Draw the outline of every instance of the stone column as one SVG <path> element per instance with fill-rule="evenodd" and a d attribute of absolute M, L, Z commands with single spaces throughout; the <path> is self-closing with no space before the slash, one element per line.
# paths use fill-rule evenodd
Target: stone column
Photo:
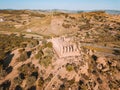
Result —
<path fill-rule="evenodd" d="M 62 52 L 66 53 L 66 46 L 64 46 L 64 51 Z"/>
<path fill-rule="evenodd" d="M 61 52 L 65 53 L 65 46 L 63 46 L 63 51 Z"/>
<path fill-rule="evenodd" d="M 69 52 L 71 52 L 71 44 L 69 47 Z"/>
<path fill-rule="evenodd" d="M 72 45 L 69 46 L 70 51 L 68 52 L 73 52 Z"/>
<path fill-rule="evenodd" d="M 65 46 L 65 54 L 67 51 L 67 46 Z"/>
<path fill-rule="evenodd" d="M 68 47 L 68 52 L 70 52 L 70 46 L 66 46 Z"/>
<path fill-rule="evenodd" d="M 72 50 L 72 52 L 74 52 L 74 48 L 72 44 L 71 46 Z"/>
<path fill-rule="evenodd" d="M 66 54 L 68 51 L 68 46 L 66 46 Z"/>
<path fill-rule="evenodd" d="M 74 51 L 77 51 L 77 48 L 75 44 L 74 47 Z"/>

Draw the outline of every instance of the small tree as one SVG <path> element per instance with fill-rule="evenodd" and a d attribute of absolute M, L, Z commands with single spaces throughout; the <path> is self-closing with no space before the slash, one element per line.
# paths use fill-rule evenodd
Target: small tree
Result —
<path fill-rule="evenodd" d="M 27 52 L 23 52 L 18 59 L 18 61 L 26 61 L 24 60 L 28 59 L 28 57 Z"/>
<path fill-rule="evenodd" d="M 52 62 L 52 58 L 50 57 L 46 57 L 48 56 L 44 57 L 44 58 L 40 60 L 40 64 L 46 67 L 48 67 Z"/>
<path fill-rule="evenodd" d="M 38 79 L 38 86 L 43 87 L 44 82 L 43 77 L 40 77 L 39 81 Z"/>
<path fill-rule="evenodd" d="M 33 86 L 36 80 L 37 79 L 33 76 L 29 76 L 31 77 L 28 77 L 26 82 L 27 84 L 27 88 L 29 88 Z"/>
<path fill-rule="evenodd" d="M 65 85 L 63 84 L 61 85 L 60 86 L 59 90 L 65 90 Z"/>
<path fill-rule="evenodd" d="M 15 85 L 20 85 L 22 83 L 22 79 L 19 77 L 15 77 L 13 81 Z"/>
<path fill-rule="evenodd" d="M 67 62 L 66 69 L 66 70 L 70 72 L 70 71 L 74 70 L 74 68 L 72 64 L 68 64 Z"/>
<path fill-rule="evenodd" d="M 46 45 L 46 47 L 52 48 L 53 46 L 52 42 L 48 42 Z"/>
<path fill-rule="evenodd" d="M 40 50 L 35 56 L 36 59 L 41 59 L 43 55 L 44 54 L 42 50 Z"/>

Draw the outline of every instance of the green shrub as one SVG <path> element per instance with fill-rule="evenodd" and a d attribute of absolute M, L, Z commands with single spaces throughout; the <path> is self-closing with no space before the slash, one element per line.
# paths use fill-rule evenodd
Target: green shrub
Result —
<path fill-rule="evenodd" d="M 35 64 L 27 63 L 29 64 L 25 64 L 18 68 L 19 73 L 23 73 L 25 76 L 28 76 L 32 74 L 32 72 L 36 72 L 37 70 L 34 65 Z"/>
<path fill-rule="evenodd" d="M 32 41 L 34 44 L 35 45 L 39 44 L 37 43 L 39 42 L 33 39 L 28 38 L 24 38 L 24 37 L 21 33 L 20 36 L 16 36 L 15 34 L 8 35 L 4 34 L 0 34 L 0 60 L 2 60 L 6 57 L 6 53 L 11 51 L 16 48 L 24 47 L 25 48 L 28 43 L 29 45 Z"/>
<path fill-rule="evenodd" d="M 43 77 L 40 77 L 39 81 L 38 79 L 38 86 L 43 87 L 44 82 Z"/>
<path fill-rule="evenodd" d="M 23 52 L 18 59 L 18 61 L 24 61 L 28 59 L 28 57 L 27 52 Z"/>
<path fill-rule="evenodd" d="M 27 88 L 28 88 L 32 87 L 35 83 L 36 82 L 36 78 L 33 76 L 29 76 L 31 77 L 27 77 L 26 84 L 27 82 Z"/>
<path fill-rule="evenodd" d="M 44 58 L 40 60 L 40 64 L 46 67 L 48 67 L 52 62 L 52 58 L 50 57 L 44 57 Z"/>
<path fill-rule="evenodd" d="M 22 79 L 19 77 L 15 77 L 13 81 L 15 85 L 20 85 L 22 83 Z"/>
<path fill-rule="evenodd" d="M 72 64 L 67 64 L 66 66 L 66 70 L 69 71 L 69 72 L 74 70 L 74 68 Z"/>
<path fill-rule="evenodd" d="M 41 49 L 35 56 L 36 59 L 42 59 L 43 53 L 43 51 Z"/>
<path fill-rule="evenodd" d="M 46 42 L 46 47 L 53 48 L 53 46 L 52 42 L 48 42 L 47 44 Z"/>

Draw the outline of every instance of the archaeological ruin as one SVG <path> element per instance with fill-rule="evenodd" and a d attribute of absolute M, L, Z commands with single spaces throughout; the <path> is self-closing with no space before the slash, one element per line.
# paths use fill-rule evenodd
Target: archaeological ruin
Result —
<path fill-rule="evenodd" d="M 61 38 L 52 38 L 53 47 L 59 57 L 64 57 L 75 56 L 79 56 L 80 54 L 76 44 L 72 42 L 71 42 L 69 38 L 59 37 Z"/>

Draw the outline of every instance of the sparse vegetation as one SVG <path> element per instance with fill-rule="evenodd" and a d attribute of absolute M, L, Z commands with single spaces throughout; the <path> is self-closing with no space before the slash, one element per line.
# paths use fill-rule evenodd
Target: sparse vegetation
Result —
<path fill-rule="evenodd" d="M 43 77 L 40 77 L 39 81 L 38 79 L 38 86 L 43 87 L 44 82 Z"/>
<path fill-rule="evenodd" d="M 43 42 L 43 45 L 38 49 L 40 49 L 36 55 L 35 56 L 36 59 L 38 59 L 40 64 L 46 67 L 47 67 L 52 63 L 53 53 L 52 47 L 53 49 L 53 47 L 51 42 L 45 42 L 47 41 Z"/>
<path fill-rule="evenodd" d="M 29 76 L 31 77 L 27 77 L 27 82 L 26 80 L 27 88 L 33 87 L 31 86 L 34 86 L 36 79 L 34 76 Z"/>
<path fill-rule="evenodd" d="M 57 10 L 53 12 L 42 11 L 38 10 L 0 10 L 0 18 L 4 19 L 0 23 L 0 90 L 41 90 L 45 89 L 45 90 L 49 89 L 62 90 L 89 90 L 87 89 L 94 90 L 118 90 L 120 86 L 119 78 L 120 64 L 120 15 L 110 15 L 104 11 L 103 11 L 72 13 L 58 12 Z M 79 51 L 80 56 L 78 55 L 66 57 L 58 57 L 58 53 L 56 53 L 54 45 L 51 40 L 53 38 L 60 37 L 62 36 L 71 43 L 70 44 L 74 43 L 77 44 L 77 48 Z M 65 49 L 67 53 L 64 52 L 64 54 L 69 54 L 69 51 L 77 51 L 70 47 Z M 64 43 L 64 45 L 68 45 L 69 43 Z M 59 49 L 59 44 L 58 47 Z"/>
<path fill-rule="evenodd" d="M 33 64 L 29 63 L 27 64 L 25 64 L 18 68 L 19 73 L 22 73 L 26 76 L 28 76 L 32 74 L 32 72 L 33 72 L 37 71 L 37 67 L 36 69 L 35 66 Z"/>
<path fill-rule="evenodd" d="M 74 70 L 74 68 L 72 64 L 66 64 L 66 70 L 69 71 L 69 72 Z"/>
<path fill-rule="evenodd" d="M 15 85 L 21 85 L 22 83 L 22 79 L 19 77 L 15 77 L 14 80 L 13 80 Z"/>
<path fill-rule="evenodd" d="M 0 37 L 0 60 L 4 59 L 7 53 L 11 52 L 13 49 L 17 48 L 22 47 L 21 44 L 23 42 L 28 42 L 26 43 L 32 42 L 36 42 L 36 40 L 32 39 L 24 38 L 23 36 L 19 37 L 14 34 L 9 35 L 5 35 L 1 34 Z"/>
<path fill-rule="evenodd" d="M 22 52 L 18 59 L 18 61 L 24 61 L 28 59 L 28 57 L 27 52 L 23 52 L 23 54 Z"/>

